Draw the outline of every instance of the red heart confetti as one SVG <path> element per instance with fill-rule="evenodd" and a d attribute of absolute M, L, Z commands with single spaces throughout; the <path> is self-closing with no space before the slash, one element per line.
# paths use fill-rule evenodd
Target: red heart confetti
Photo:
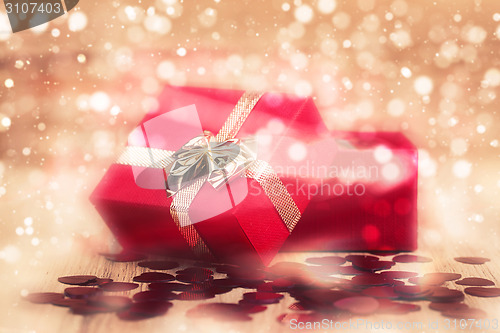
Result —
<path fill-rule="evenodd" d="M 432 302 L 437 303 L 442 302 L 440 303 L 445 303 L 445 302 L 449 303 L 454 302 L 452 303 L 460 302 L 464 300 L 464 296 L 463 292 L 458 290 L 445 288 L 443 287 L 433 288 L 430 295 L 426 296 L 426 299 Z"/>
<path fill-rule="evenodd" d="M 465 304 L 460 302 L 456 302 L 438 303 L 431 302 L 428 307 L 433 310 L 442 312 L 446 311 L 450 311 L 467 309 L 470 307 L 469 306 Z"/>
<path fill-rule="evenodd" d="M 170 274 L 157 272 L 145 272 L 140 275 L 133 278 L 133 281 L 138 282 L 148 283 L 157 282 L 168 282 L 176 279 L 175 278 L 174 276 Z"/>
<path fill-rule="evenodd" d="M 64 293 L 67 297 L 79 299 L 83 298 L 87 298 L 98 294 L 103 292 L 100 289 L 91 287 L 69 287 L 64 290 Z"/>
<path fill-rule="evenodd" d="M 60 277 L 58 278 L 58 282 L 65 284 L 72 285 L 89 285 L 87 284 L 97 280 L 97 277 L 92 275 L 77 275 L 73 276 L 68 276 Z"/>
<path fill-rule="evenodd" d="M 473 265 L 480 265 L 490 261 L 490 259 L 489 258 L 475 257 L 455 257 L 454 260 L 461 263 Z"/>
<path fill-rule="evenodd" d="M 487 279 L 475 277 L 468 277 L 454 282 L 459 285 L 470 286 L 491 286 L 495 285 L 493 281 Z"/>
<path fill-rule="evenodd" d="M 392 279 L 407 279 L 409 278 L 418 276 L 418 273 L 414 272 L 402 271 L 383 271 L 385 272 L 381 272 L 380 275 Z"/>
<path fill-rule="evenodd" d="M 247 293 L 243 294 L 243 299 L 248 302 L 252 303 L 261 304 L 270 304 L 279 302 L 284 296 L 282 294 L 266 292 L 249 292 L 251 293 Z"/>
<path fill-rule="evenodd" d="M 468 308 L 466 309 L 456 309 L 442 312 L 443 316 L 460 319 L 467 319 L 465 320 L 474 319 L 480 319 L 487 318 L 487 313 L 482 310 L 474 308 Z"/>
<path fill-rule="evenodd" d="M 178 295 L 170 291 L 166 291 L 148 290 L 149 291 L 145 291 L 137 293 L 133 295 L 133 299 L 135 302 L 148 301 L 167 301 L 176 299 L 177 296 Z"/>
<path fill-rule="evenodd" d="M 355 314 L 360 314 L 364 315 L 374 313 L 379 307 L 379 303 L 376 299 L 372 297 L 362 296 L 355 297 L 350 297 L 339 300 L 334 303 L 334 306 L 340 309 L 348 311 Z"/>
<path fill-rule="evenodd" d="M 464 292 L 472 296 L 483 297 L 499 297 L 500 295 L 500 288 L 496 288 L 476 287 L 467 287 L 469 288 L 465 288 Z"/>
<path fill-rule="evenodd" d="M 396 299 L 400 296 L 398 294 L 394 292 L 394 288 L 391 286 L 374 286 L 363 290 L 362 293 L 363 295 L 378 298 Z"/>
<path fill-rule="evenodd" d="M 173 282 L 170 282 L 166 283 L 152 283 L 148 285 L 149 290 L 166 291 L 185 291 L 189 289 L 191 287 L 189 286 L 190 285 Z"/>
<path fill-rule="evenodd" d="M 102 278 L 92 275 L 71 275 L 58 278 L 58 282 L 78 286 L 65 289 L 65 293 L 32 293 L 24 298 L 34 303 L 47 303 L 70 308 L 73 314 L 90 315 L 98 313 L 117 312 L 119 319 L 131 321 L 141 320 L 164 315 L 172 305 L 171 301 L 203 301 L 239 288 L 258 289 L 244 294 L 239 303 L 203 303 L 189 310 L 186 315 L 195 318 L 210 318 L 220 321 L 247 321 L 252 319 L 251 314 L 266 311 L 266 305 L 280 302 L 286 292 L 297 301 L 288 307 L 293 311 L 309 313 L 284 314 L 278 317 L 278 321 L 283 322 L 294 319 L 301 320 L 320 318 L 328 318 L 338 320 L 347 318 L 351 315 L 388 314 L 405 314 L 422 309 L 415 301 L 431 301 L 429 308 L 451 318 L 483 318 L 487 315 L 479 309 L 472 309 L 463 303 L 465 292 L 440 286 L 452 280 L 458 285 L 473 286 L 465 289 L 466 294 L 481 297 L 500 297 L 500 288 L 484 288 L 495 285 L 493 281 L 478 277 L 461 278 L 459 273 L 439 272 L 428 273 L 419 277 L 416 272 L 390 270 L 395 263 L 416 263 L 431 262 L 430 258 L 409 254 L 396 255 L 392 261 L 381 260 L 375 255 L 353 254 L 345 257 L 331 256 L 309 258 L 305 261 L 311 265 L 293 262 L 280 262 L 268 268 L 205 263 L 197 262 L 188 267 L 176 271 L 176 276 L 161 272 L 145 272 L 132 279 L 137 282 L 149 283 L 148 290 L 134 294 L 132 299 L 128 296 L 109 296 L 101 292 L 128 292 L 139 287 L 138 283 L 116 282 L 108 278 Z M 179 267 L 179 262 L 168 260 L 141 261 L 137 266 L 155 270 L 168 270 Z M 107 254 L 108 259 L 121 262 L 135 261 L 145 256 L 136 253 L 124 252 L 117 254 Z M 455 260 L 473 264 L 485 263 L 489 258 L 462 257 Z M 214 279 L 213 269 L 226 277 Z M 352 278 L 338 278 L 335 274 L 352 275 Z M 405 285 L 403 279 L 407 279 L 413 285 Z M 399 302 L 395 300 L 413 301 L 409 303 Z M 346 266 L 341 266 L 347 261 L 351 262 Z M 183 283 L 171 282 L 175 279 Z"/>
<path fill-rule="evenodd" d="M 399 255 L 395 256 L 392 260 L 395 262 L 400 263 L 425 263 L 432 262 L 432 259 L 427 257 L 415 255 L 404 254 L 403 255 Z"/>
<path fill-rule="evenodd" d="M 129 297 L 123 296 L 98 295 L 97 295 L 91 297 L 87 300 L 88 304 L 94 306 L 107 308 L 114 311 L 118 310 L 122 310 L 127 308 L 131 306 L 132 301 Z"/>
<path fill-rule="evenodd" d="M 32 303 L 39 304 L 49 304 L 54 302 L 55 301 L 61 300 L 64 298 L 64 294 L 60 293 L 48 292 L 42 292 L 38 293 L 30 293 L 24 298 Z"/>
<path fill-rule="evenodd" d="M 122 282 L 108 282 L 98 286 L 103 290 L 109 292 L 120 292 L 129 291 L 137 288 L 140 286 L 136 283 Z"/>

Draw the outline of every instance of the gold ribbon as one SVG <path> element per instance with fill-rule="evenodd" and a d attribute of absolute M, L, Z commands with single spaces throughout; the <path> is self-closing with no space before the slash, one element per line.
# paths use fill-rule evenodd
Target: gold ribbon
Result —
<path fill-rule="evenodd" d="M 300 211 L 287 189 L 271 166 L 266 161 L 256 160 L 246 164 L 243 169 L 245 177 L 254 179 L 258 182 L 270 200 L 290 233 L 302 216 Z M 200 189 L 210 179 L 210 173 L 195 179 L 186 186 L 179 186 L 170 194 L 174 194 L 170 209 L 170 213 L 180 232 L 196 255 L 210 259 L 214 259 L 208 247 L 199 234 L 192 223 L 189 216 L 189 208 Z M 180 150 L 177 152 L 145 147 L 127 146 L 122 154 L 115 163 L 126 165 L 155 168 L 167 169 L 176 163 L 176 157 L 181 156 Z M 229 140 L 233 140 L 263 94 L 259 92 L 245 92 L 239 100 L 215 138 L 218 143 L 222 144 Z M 191 157 L 200 157 L 192 154 Z"/>

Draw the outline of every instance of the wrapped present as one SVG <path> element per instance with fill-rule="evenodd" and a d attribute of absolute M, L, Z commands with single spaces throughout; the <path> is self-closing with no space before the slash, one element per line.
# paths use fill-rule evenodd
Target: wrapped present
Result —
<path fill-rule="evenodd" d="M 296 168 L 299 176 L 307 176 L 317 180 L 306 189 L 311 200 L 292 234 L 284 244 L 282 251 L 411 251 L 417 249 L 417 149 L 402 133 L 380 132 L 370 133 L 350 132 L 335 132 L 332 136 L 336 142 L 336 148 L 329 151 L 330 161 L 313 164 L 310 159 L 305 158 Z"/>
<path fill-rule="evenodd" d="M 273 156 L 284 149 L 279 138 L 298 137 L 307 144 L 327 132 L 312 99 L 273 93 L 259 93 L 225 90 L 168 86 L 159 97 L 159 108 L 145 117 L 129 136 L 128 145 L 115 163 L 111 165 L 91 196 L 91 200 L 121 245 L 126 249 L 158 254 L 182 256 L 227 262 L 268 264 L 280 249 L 300 219 L 310 199 L 307 194 L 297 190 L 307 179 L 296 179 L 278 175 L 274 169 Z M 273 137 L 272 145 L 266 143 L 265 137 Z M 260 137 L 259 144 L 255 144 L 255 137 Z"/>

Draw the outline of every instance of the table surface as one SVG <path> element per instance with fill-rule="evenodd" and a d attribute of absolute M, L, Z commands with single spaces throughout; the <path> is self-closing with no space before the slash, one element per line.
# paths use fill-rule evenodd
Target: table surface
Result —
<path fill-rule="evenodd" d="M 207 301 L 174 301 L 174 306 L 163 316 L 136 322 L 122 321 L 113 313 L 84 316 L 74 315 L 66 308 L 49 305 L 32 304 L 22 299 L 19 288 L 9 288 L 9 282 L 4 282 L 4 296 L 0 300 L 0 304 L 4 310 L 0 315 L 0 332 L 107 332 L 134 332 L 140 330 L 151 332 L 264 332 L 293 331 L 288 324 L 279 323 L 276 319 L 281 314 L 294 312 L 286 308 L 295 301 L 285 293 L 285 298 L 279 303 L 268 306 L 266 311 L 251 315 L 254 320 L 247 322 L 221 322 L 210 319 L 195 319 L 185 316 L 186 311 L 203 302 L 237 302 L 247 290 L 238 288 Z M 65 286 L 56 281 L 59 276 L 78 274 L 88 274 L 112 278 L 116 281 L 131 281 L 133 277 L 147 270 L 134 263 L 123 263 L 111 262 L 98 255 L 75 248 L 71 251 L 52 256 L 31 270 L 31 274 L 19 274 L 19 281 L 10 283 L 25 290 L 62 292 Z M 418 254 L 434 258 L 430 263 L 397 263 L 393 269 L 415 271 L 421 275 L 430 272 L 452 272 L 459 273 L 464 277 L 482 277 L 490 279 L 499 285 L 500 263 L 497 259 L 499 253 L 494 249 L 486 247 L 481 251 L 468 247 L 451 247 L 442 242 L 440 247 L 421 246 Z M 390 322 L 394 325 L 401 322 L 412 325 L 418 322 L 428 326 L 429 321 L 438 322 L 440 330 L 445 331 L 445 319 L 439 313 L 428 308 L 428 301 L 419 301 L 422 310 L 405 315 L 373 315 L 366 317 L 351 317 L 365 320 Z M 465 303 L 472 307 L 483 309 L 487 312 L 490 319 L 498 318 L 500 314 L 500 298 L 480 298 L 466 295 Z M 277 256 L 273 263 L 284 261 L 304 262 L 306 258 L 318 255 L 324 257 L 325 253 L 282 253 Z M 453 257 L 466 255 L 478 255 L 488 257 L 493 260 L 482 265 L 469 265 L 456 262 Z M 147 289 L 147 284 L 141 284 L 139 289 L 122 294 L 131 294 Z M 447 281 L 448 286 L 463 290 L 464 287 Z M 415 328 L 404 331 L 422 331 Z M 362 328 L 355 331 L 370 331 Z"/>

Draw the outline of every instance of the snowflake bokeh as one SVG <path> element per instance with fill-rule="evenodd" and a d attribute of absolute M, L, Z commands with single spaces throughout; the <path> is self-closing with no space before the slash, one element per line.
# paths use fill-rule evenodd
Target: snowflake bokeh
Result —
<path fill-rule="evenodd" d="M 88 200 L 89 194 L 126 141 L 127 136 L 144 114 L 158 105 L 156 98 L 165 84 L 218 87 L 251 90 L 274 90 L 313 97 L 330 130 L 383 131 L 401 131 L 419 147 L 420 237 L 425 244 L 466 243 L 479 250 L 485 242 L 498 249 L 498 197 L 500 189 L 499 131 L 498 98 L 500 83 L 500 8 L 495 1 L 387 1 L 285 0 L 232 2 L 219 0 L 202 2 L 167 0 L 145 1 L 82 1 L 75 10 L 55 20 L 27 31 L 10 34 L 5 12 L 0 14 L 0 259 L 7 276 L 17 275 L 19 269 L 29 270 L 43 259 L 77 246 L 83 248 L 109 246 L 111 236 Z"/>

